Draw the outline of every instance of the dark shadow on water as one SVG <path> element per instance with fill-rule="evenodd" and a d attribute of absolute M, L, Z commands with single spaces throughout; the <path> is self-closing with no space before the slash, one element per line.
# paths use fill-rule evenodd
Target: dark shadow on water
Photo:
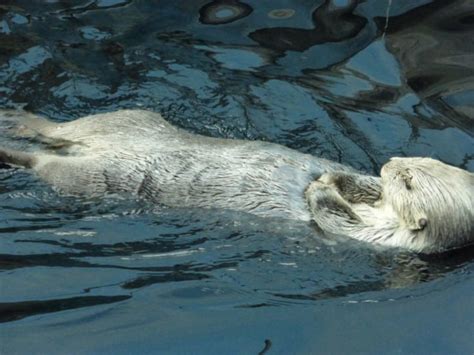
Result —
<path fill-rule="evenodd" d="M 124 295 L 122 296 L 91 296 L 75 297 L 66 299 L 62 299 L 39 301 L 0 303 L 0 322 L 7 322 L 16 321 L 27 317 L 36 315 L 80 308 L 115 303 L 127 300 L 132 296 Z"/>
<path fill-rule="evenodd" d="M 201 280 L 209 278 L 209 276 L 204 274 L 192 273 L 188 273 L 177 271 L 162 275 L 155 275 L 143 276 L 131 281 L 126 282 L 122 286 L 122 288 L 127 289 L 135 289 L 152 285 L 157 283 L 168 282 L 175 282 L 197 280 Z M 233 265 L 225 265 L 228 266 L 235 266 Z"/>
<path fill-rule="evenodd" d="M 297 301 L 314 301 L 327 299 L 340 298 L 378 291 L 394 289 L 401 289 L 428 282 L 439 279 L 451 272 L 457 270 L 474 261 L 474 245 L 470 245 L 465 247 L 438 254 L 430 255 L 424 254 L 402 253 L 395 255 L 395 263 L 380 255 L 376 257 L 377 262 L 382 269 L 385 266 L 389 271 L 383 275 L 381 279 L 374 281 L 363 281 L 350 282 L 344 285 L 340 285 L 330 288 L 324 289 L 316 293 L 304 294 L 279 294 L 275 293 L 274 296 Z"/>

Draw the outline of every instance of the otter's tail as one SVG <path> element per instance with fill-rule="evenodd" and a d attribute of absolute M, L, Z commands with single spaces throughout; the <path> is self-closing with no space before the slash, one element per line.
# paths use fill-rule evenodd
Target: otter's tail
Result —
<path fill-rule="evenodd" d="M 19 166 L 27 168 L 33 168 L 37 162 L 37 158 L 33 154 L 17 151 L 5 149 L 0 147 L 0 162 L 3 163 Z"/>

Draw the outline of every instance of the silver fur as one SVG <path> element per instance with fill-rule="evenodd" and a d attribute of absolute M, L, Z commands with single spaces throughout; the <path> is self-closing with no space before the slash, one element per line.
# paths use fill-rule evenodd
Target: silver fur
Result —
<path fill-rule="evenodd" d="M 131 193 L 167 206 L 182 207 L 224 208 L 247 212 L 262 216 L 273 216 L 310 221 L 311 217 L 303 193 L 307 185 L 324 172 L 337 170 L 350 171 L 347 167 L 292 150 L 279 145 L 265 142 L 220 139 L 191 134 L 168 123 L 159 114 L 141 110 L 122 110 L 116 112 L 87 116 L 71 122 L 59 124 L 21 112 L 3 112 L 3 120 L 17 121 L 13 126 L 14 134 L 43 142 L 44 149 L 32 152 L 31 157 L 34 163 L 29 164 L 39 176 L 65 194 L 93 196 L 121 193 Z M 62 155 L 55 152 L 61 150 Z"/>
<path fill-rule="evenodd" d="M 473 238 L 473 174 L 432 160 L 416 158 L 394 159 L 383 167 L 382 179 L 360 174 L 346 166 L 292 150 L 276 144 L 257 141 L 228 140 L 195 135 L 170 125 L 159 114 L 140 110 L 122 110 L 116 112 L 87 116 L 71 122 L 59 124 L 22 111 L 0 111 L 0 122 L 10 123 L 9 137 L 25 137 L 40 145 L 41 149 L 28 153 L 0 148 L 0 161 L 32 168 L 39 176 L 64 194 L 98 197 L 113 194 L 132 194 L 166 206 L 233 209 L 266 217 L 281 217 L 306 221 L 315 220 L 324 231 L 348 236 L 370 242 L 428 252 L 434 252 L 471 242 Z M 410 192 L 405 193 L 402 188 L 409 177 L 400 178 L 399 171 L 411 171 Z"/>

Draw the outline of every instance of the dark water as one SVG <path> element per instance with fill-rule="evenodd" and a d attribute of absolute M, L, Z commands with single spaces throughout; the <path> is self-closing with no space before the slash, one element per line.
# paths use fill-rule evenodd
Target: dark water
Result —
<path fill-rule="evenodd" d="M 3 0 L 0 4 L 0 108 L 20 107 L 64 122 L 86 114 L 136 106 L 160 112 L 172 122 L 193 132 L 220 137 L 267 140 L 342 162 L 375 174 L 390 156 L 429 156 L 474 171 L 474 5 L 471 1 L 429 0 L 236 1 L 54 0 Z M 25 171 L 0 166 L 0 303 L 0 353 L 5 354 L 159 353 L 246 354 L 384 353 L 471 354 L 474 350 L 474 248 L 432 257 L 395 250 L 379 250 L 350 240 L 326 238 L 304 223 L 259 218 L 225 211 L 158 209 L 133 201 L 82 201 L 61 197 Z"/>

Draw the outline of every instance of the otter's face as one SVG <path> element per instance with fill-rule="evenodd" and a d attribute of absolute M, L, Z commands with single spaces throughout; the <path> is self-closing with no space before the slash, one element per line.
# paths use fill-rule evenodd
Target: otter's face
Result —
<path fill-rule="evenodd" d="M 441 248 L 455 247 L 474 241 L 474 174 L 445 164 L 431 158 L 393 158 L 382 167 L 381 173 L 383 189 L 383 201 L 392 207 L 401 220 L 401 224 L 412 232 L 415 237 L 419 236 L 425 238 L 429 242 Z"/>

